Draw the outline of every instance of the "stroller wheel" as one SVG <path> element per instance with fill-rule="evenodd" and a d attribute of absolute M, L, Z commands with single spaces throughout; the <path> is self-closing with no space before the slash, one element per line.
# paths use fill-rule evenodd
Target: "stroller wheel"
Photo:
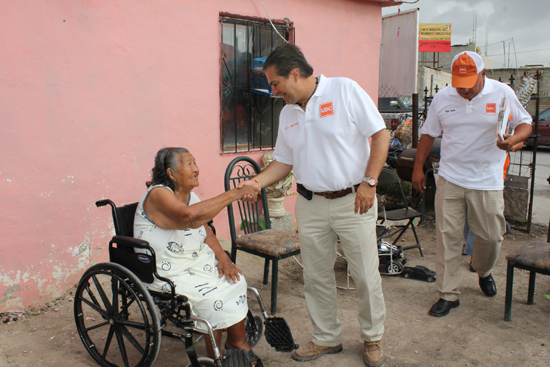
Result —
<path fill-rule="evenodd" d="M 391 275 L 396 275 L 402 273 L 404 268 L 402 264 L 398 262 L 390 262 L 387 267 L 387 273 Z"/>

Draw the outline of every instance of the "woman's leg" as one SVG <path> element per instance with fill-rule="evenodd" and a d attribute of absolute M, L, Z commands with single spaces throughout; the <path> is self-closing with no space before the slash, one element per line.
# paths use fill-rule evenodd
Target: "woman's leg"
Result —
<path fill-rule="evenodd" d="M 246 350 L 248 359 L 251 361 L 252 366 L 263 366 L 260 359 L 253 353 L 251 348 L 246 340 L 245 319 L 244 319 L 237 323 L 233 325 L 227 329 L 227 336 L 225 344 L 226 349 L 231 349 Z"/>
<path fill-rule="evenodd" d="M 207 356 L 212 359 L 216 358 L 213 347 L 212 341 L 209 335 L 205 333 L 205 339 Z M 214 330 L 214 335 L 218 349 L 220 348 L 221 341 L 222 337 L 222 330 Z"/>
<path fill-rule="evenodd" d="M 245 322 L 245 318 L 238 323 L 233 325 L 227 329 L 227 337 L 225 345 L 227 349 L 243 349 L 247 350 L 247 351 L 251 349 L 246 341 Z"/>

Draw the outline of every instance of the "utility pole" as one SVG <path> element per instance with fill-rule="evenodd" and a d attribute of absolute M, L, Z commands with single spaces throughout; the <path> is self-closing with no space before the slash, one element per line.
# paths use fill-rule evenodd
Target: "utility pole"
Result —
<path fill-rule="evenodd" d="M 488 27 L 486 27 L 485 45 L 485 56 L 488 56 Z"/>
<path fill-rule="evenodd" d="M 476 38 L 477 20 L 477 15 L 475 12 L 473 15 L 473 29 L 472 42 L 474 45 L 475 47 L 476 42 Z"/>

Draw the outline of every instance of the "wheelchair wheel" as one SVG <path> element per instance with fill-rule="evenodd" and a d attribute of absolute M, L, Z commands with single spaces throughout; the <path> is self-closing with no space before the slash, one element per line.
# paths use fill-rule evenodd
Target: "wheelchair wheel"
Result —
<path fill-rule="evenodd" d="M 74 299 L 74 314 L 77 330 L 84 345 L 90 354 L 101 366 L 110 367 L 121 366 L 148 367 L 152 365 L 156 359 L 160 350 L 161 338 L 160 320 L 157 308 L 149 292 L 135 275 L 125 267 L 115 263 L 102 263 L 93 266 L 86 271 L 79 282 Z"/>
<path fill-rule="evenodd" d="M 253 330 L 252 326 L 250 325 L 250 321 L 248 317 L 245 320 L 245 325 L 246 341 L 252 349 L 260 340 L 263 333 L 263 321 L 259 315 L 253 315 L 253 318 L 256 325 L 256 330 Z"/>
<path fill-rule="evenodd" d="M 216 364 L 215 364 L 213 359 L 206 357 L 201 357 L 196 359 L 198 360 L 200 366 L 203 367 L 216 367 Z M 188 364 L 187 367 L 193 367 L 193 365 L 192 364 Z"/>

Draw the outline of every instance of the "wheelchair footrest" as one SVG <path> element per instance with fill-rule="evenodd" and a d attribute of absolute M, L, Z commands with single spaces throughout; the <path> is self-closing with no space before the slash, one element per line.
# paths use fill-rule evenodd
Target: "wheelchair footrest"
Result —
<path fill-rule="evenodd" d="M 251 367 L 252 365 L 248 358 L 245 350 L 235 349 L 225 349 L 223 356 L 223 361 L 222 363 L 223 367 Z"/>
<path fill-rule="evenodd" d="M 283 352 L 290 352 L 299 347 L 297 344 L 295 344 L 289 327 L 287 323 L 283 318 L 279 317 L 270 317 L 265 319 L 265 334 L 266 340 L 276 351 Z"/>

